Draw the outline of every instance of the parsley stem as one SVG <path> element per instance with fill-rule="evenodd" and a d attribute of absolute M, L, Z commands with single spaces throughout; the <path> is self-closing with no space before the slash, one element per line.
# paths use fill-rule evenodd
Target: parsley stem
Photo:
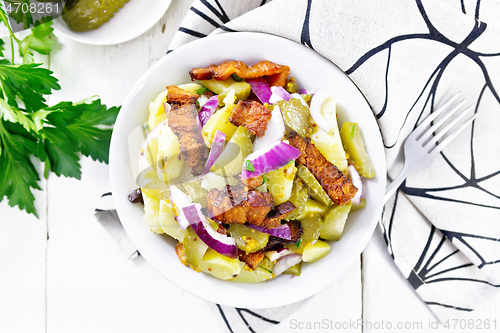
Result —
<path fill-rule="evenodd" d="M 11 60 L 11 64 L 14 65 L 14 45 L 13 41 L 15 40 L 19 45 L 20 41 L 18 38 L 16 38 L 12 30 L 8 19 L 5 15 L 4 11 L 0 7 L 0 17 L 3 22 L 8 29 L 10 34 L 11 52 L 12 57 Z"/>

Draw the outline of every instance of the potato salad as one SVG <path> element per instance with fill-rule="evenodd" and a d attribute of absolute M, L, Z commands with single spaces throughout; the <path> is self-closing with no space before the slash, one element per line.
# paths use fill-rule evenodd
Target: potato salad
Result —
<path fill-rule="evenodd" d="M 304 90 L 293 77 L 289 67 L 265 60 L 252 65 L 237 61 L 226 61 L 217 65 L 193 68 L 189 73 L 193 82 L 168 86 L 150 103 L 148 120 L 144 127 L 146 137 L 138 157 L 138 188 L 129 195 L 130 202 L 144 204 L 144 219 L 149 229 L 156 234 L 165 234 L 176 240 L 175 250 L 181 264 L 197 272 L 203 272 L 224 280 L 250 283 L 263 282 L 284 274 L 300 276 L 302 267 L 326 256 L 331 249 L 331 242 L 340 240 L 350 212 L 363 208 L 366 203 L 363 197 L 363 179 L 375 177 L 374 169 L 364 146 L 361 129 L 357 123 L 346 122 L 338 126 L 335 92 L 320 88 L 314 91 Z"/>

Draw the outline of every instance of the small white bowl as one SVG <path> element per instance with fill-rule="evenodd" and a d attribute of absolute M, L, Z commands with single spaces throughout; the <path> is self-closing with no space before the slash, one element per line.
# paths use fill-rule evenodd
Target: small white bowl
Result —
<path fill-rule="evenodd" d="M 302 300 L 322 290 L 340 276 L 362 252 L 373 232 L 381 213 L 386 182 L 386 169 L 384 149 L 378 125 L 366 100 L 350 79 L 332 63 L 312 50 L 292 41 L 271 35 L 252 33 L 224 33 L 192 42 L 166 55 L 146 72 L 128 95 L 117 119 L 111 142 L 110 161 L 110 171 L 112 191 L 118 214 L 126 231 L 144 258 L 164 276 L 182 289 L 207 300 L 230 306 L 253 308 L 266 308 L 280 306 Z M 128 142 L 130 134 L 147 120 L 149 103 L 168 85 L 190 82 L 189 71 L 195 67 L 201 67 L 220 63 L 225 60 L 240 60 L 251 65 L 265 59 L 290 66 L 292 75 L 301 86 L 312 92 L 319 88 L 327 88 L 335 92 L 339 113 L 339 124 L 348 121 L 359 123 L 367 150 L 371 158 L 377 174 L 377 178 L 364 180 L 365 186 L 364 196 L 367 202 L 366 208 L 350 214 L 341 241 L 329 243 L 333 247 L 328 255 L 316 262 L 303 264 L 301 275 L 293 278 L 288 274 L 263 283 L 252 284 L 223 281 L 204 273 L 197 273 L 181 264 L 175 253 L 175 241 L 166 235 L 157 235 L 150 231 L 143 220 L 143 207 L 139 204 L 131 204 L 126 197 L 137 187 L 134 177 L 137 158 L 142 142 Z"/>
<path fill-rule="evenodd" d="M 143 34 L 157 23 L 163 16 L 170 5 L 171 0 L 129 0 L 112 18 L 97 29 L 83 32 L 77 32 L 70 30 L 61 17 L 54 20 L 53 26 L 56 31 L 65 36 L 82 43 L 94 45 L 111 45 L 123 43 L 133 39 Z"/>

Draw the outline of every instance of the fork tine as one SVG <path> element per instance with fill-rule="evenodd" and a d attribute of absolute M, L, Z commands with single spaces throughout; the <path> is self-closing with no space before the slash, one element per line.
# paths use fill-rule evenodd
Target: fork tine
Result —
<path fill-rule="evenodd" d="M 443 136 L 456 124 L 471 110 L 474 108 L 471 106 L 462 112 L 451 121 L 434 136 L 430 138 L 429 142 L 425 144 L 424 148 L 430 148 L 432 144 L 436 143 L 439 139 Z M 424 135 L 427 134 L 426 132 Z"/>
<path fill-rule="evenodd" d="M 432 132 L 433 134 L 442 124 L 456 112 L 465 104 L 466 100 L 465 99 L 455 106 L 452 110 L 447 112 L 435 123 L 425 132 L 418 138 L 416 139 L 422 142 L 425 142 L 428 138 L 432 136 Z"/>
<path fill-rule="evenodd" d="M 479 114 L 480 113 L 477 113 L 468 119 L 453 132 L 449 135 L 433 149 L 429 152 L 430 154 L 431 155 L 435 155 L 444 149 L 449 143 L 475 119 Z"/>
<path fill-rule="evenodd" d="M 441 106 L 422 121 L 413 132 L 412 135 L 416 136 L 420 136 L 424 131 L 425 127 L 428 125 L 446 109 L 460 94 L 461 93 L 458 93 L 452 97 Z"/>

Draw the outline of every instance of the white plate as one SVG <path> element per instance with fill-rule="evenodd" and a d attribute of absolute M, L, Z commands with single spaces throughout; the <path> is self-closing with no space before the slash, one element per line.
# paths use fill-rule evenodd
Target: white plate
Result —
<path fill-rule="evenodd" d="M 385 155 L 378 125 L 364 97 L 348 77 L 332 63 L 308 48 L 289 40 L 270 35 L 251 33 L 225 33 L 192 42 L 166 55 L 146 72 L 129 94 L 117 119 L 111 142 L 110 161 L 111 186 L 118 214 L 126 231 L 144 258 L 169 280 L 186 291 L 210 301 L 230 306 L 254 308 L 268 308 L 292 303 L 306 298 L 322 290 L 342 274 L 361 253 L 373 232 L 381 213 L 386 182 Z M 365 181 L 365 195 L 367 203 L 366 208 L 350 214 L 342 239 L 337 242 L 331 242 L 332 250 L 327 256 L 313 263 L 303 263 L 300 277 L 285 275 L 263 283 L 249 284 L 222 281 L 204 273 L 196 273 L 181 264 L 174 251 L 176 241 L 165 235 L 157 235 L 151 232 L 144 222 L 142 205 L 129 203 L 126 196 L 138 186 L 134 182 L 132 161 L 136 161 L 142 142 L 132 142 L 132 156 L 129 156 L 128 138 L 131 132 L 147 120 L 149 103 L 168 85 L 190 82 L 189 71 L 194 67 L 208 66 L 226 60 L 241 60 L 251 65 L 265 59 L 290 66 L 292 76 L 296 78 L 300 86 L 312 92 L 321 87 L 330 89 L 335 92 L 338 101 L 339 125 L 348 120 L 359 123 L 366 146 L 375 168 L 378 177 Z"/>
<path fill-rule="evenodd" d="M 63 35 L 75 40 L 86 44 L 99 45 L 113 45 L 129 41 L 143 34 L 152 27 L 163 17 L 172 0 L 130 0 L 107 22 L 97 29 L 84 32 L 76 32 L 69 29 L 61 17 L 54 20 L 53 28 Z"/>

